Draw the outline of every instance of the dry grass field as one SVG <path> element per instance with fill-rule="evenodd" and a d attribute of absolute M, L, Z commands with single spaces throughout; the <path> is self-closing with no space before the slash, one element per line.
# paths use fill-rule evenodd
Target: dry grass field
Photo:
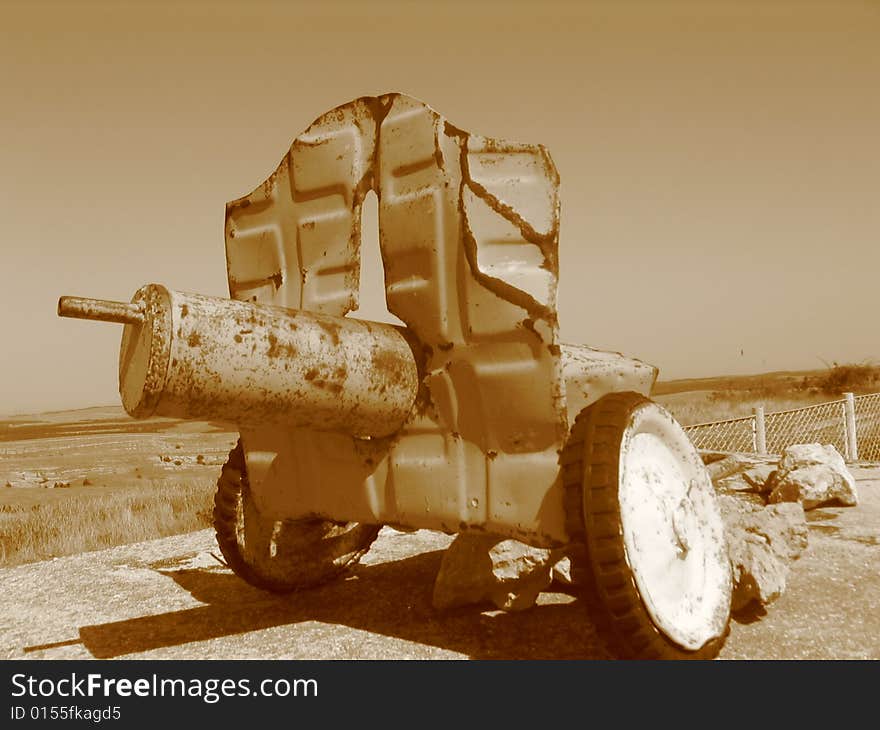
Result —
<path fill-rule="evenodd" d="M 132 421 L 119 406 L 15 417 L 0 421 L 0 567 L 47 559 L 201 529 L 210 526 L 214 487 L 220 468 L 238 435 L 228 424 L 184 422 L 161 418 Z"/>
<path fill-rule="evenodd" d="M 174 484 L 149 483 L 133 487 L 103 488 L 98 491 L 76 494 L 68 499 L 46 499 L 39 501 L 0 504 L 0 566 L 8 566 L 79 553 L 202 529 L 210 525 L 214 490 L 214 479 L 201 479 Z"/>

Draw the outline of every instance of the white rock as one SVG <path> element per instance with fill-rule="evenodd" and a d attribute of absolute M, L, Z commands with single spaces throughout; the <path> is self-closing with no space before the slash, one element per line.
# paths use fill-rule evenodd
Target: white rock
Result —
<path fill-rule="evenodd" d="M 563 557 L 553 566 L 552 573 L 553 580 L 568 586 L 583 586 L 586 582 L 587 560 L 586 547 L 579 542 L 566 547 Z"/>
<path fill-rule="evenodd" d="M 796 559 L 807 549 L 809 532 L 803 508 L 799 503 L 785 503 L 766 506 L 757 505 L 732 496 L 719 495 L 718 500 L 727 535 L 729 548 L 744 533 L 755 534 L 765 539 L 775 555 L 787 563 Z"/>
<path fill-rule="evenodd" d="M 734 581 L 731 610 L 739 611 L 755 600 L 765 606 L 778 598 L 785 589 L 789 565 L 807 548 L 808 530 L 801 504 L 789 503 L 762 507 L 733 496 L 719 495 L 719 503 L 724 523 Z"/>
<path fill-rule="evenodd" d="M 787 447 L 783 452 L 778 464 L 779 471 L 787 472 L 804 467 L 816 465 L 828 465 L 848 474 L 845 462 L 840 454 L 832 444 L 823 445 L 816 443 L 809 444 L 797 444 Z"/>
<path fill-rule="evenodd" d="M 731 602 L 731 611 L 739 611 L 755 600 L 763 606 L 777 599 L 785 589 L 788 568 L 772 551 L 767 540 L 762 536 L 743 531 L 731 540 L 729 551 L 733 571 L 734 585 Z"/>
<path fill-rule="evenodd" d="M 854 480 L 825 465 L 813 465 L 788 472 L 779 479 L 769 499 L 771 503 L 799 500 L 806 510 L 830 503 L 838 503 L 844 506 L 854 506 L 859 503 Z"/>
<path fill-rule="evenodd" d="M 778 472 L 773 489 L 768 500 L 773 503 L 800 501 L 807 510 L 829 503 L 837 503 L 847 506 L 854 506 L 859 502 L 855 481 L 842 458 L 833 445 L 807 444 L 790 446 L 784 451 L 779 463 Z"/>
<path fill-rule="evenodd" d="M 563 551 L 534 548 L 517 541 L 490 534 L 464 532 L 456 537 L 444 554 L 434 587 L 433 606 L 441 610 L 472 604 L 491 602 L 497 607 L 509 611 L 523 610 L 533 606 L 539 593 L 550 585 L 552 567 L 562 557 Z"/>

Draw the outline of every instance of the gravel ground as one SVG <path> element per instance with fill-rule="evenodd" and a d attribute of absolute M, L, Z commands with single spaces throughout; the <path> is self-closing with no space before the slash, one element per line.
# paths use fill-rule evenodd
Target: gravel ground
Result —
<path fill-rule="evenodd" d="M 427 531 L 401 533 L 386 527 L 360 566 L 346 579 L 300 594 L 280 598 L 253 589 L 236 578 L 213 556 L 218 553 L 211 530 L 0 570 L 0 657 L 46 659 L 79 658 L 173 659 L 300 658 L 306 659 L 607 658 L 577 598 L 562 592 L 543 592 L 535 609 L 513 614 L 473 607 L 438 615 L 430 605 L 432 584 L 450 537 Z M 880 481 L 878 467 L 855 468 L 861 499 L 859 508 L 825 508 L 810 512 L 810 547 L 793 566 L 787 592 L 763 614 L 736 619 L 720 657 L 730 659 L 880 659 Z"/>

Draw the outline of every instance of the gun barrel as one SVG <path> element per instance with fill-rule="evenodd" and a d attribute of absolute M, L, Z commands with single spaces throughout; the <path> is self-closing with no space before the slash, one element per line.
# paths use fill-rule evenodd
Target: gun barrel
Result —
<path fill-rule="evenodd" d="M 129 414 L 139 418 L 157 415 L 188 419 L 229 421 L 245 427 L 281 427 L 343 432 L 360 437 L 381 437 L 397 431 L 409 417 L 418 392 L 419 376 L 414 353 L 397 327 L 379 323 L 172 291 L 153 283 L 138 290 L 130 304 L 70 297 L 59 300 L 59 315 L 125 323 L 119 355 L 119 388 L 123 404 Z"/>

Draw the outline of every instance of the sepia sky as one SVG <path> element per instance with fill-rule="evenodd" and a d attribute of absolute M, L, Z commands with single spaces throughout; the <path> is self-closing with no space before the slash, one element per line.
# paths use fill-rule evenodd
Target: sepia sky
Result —
<path fill-rule="evenodd" d="M 223 204 L 254 189 L 274 169 L 295 136 L 325 110 L 360 96 L 399 90 L 422 99 L 458 126 L 478 134 L 547 145 L 562 179 L 559 312 L 563 340 L 622 351 L 660 366 L 663 379 L 822 367 L 824 362 L 880 360 L 877 320 L 880 261 L 880 0 L 854 0 L 498 2 L 494 0 L 330 2 L 0 2 L 0 272 L 4 278 L 0 297 L 0 414 L 118 403 L 116 371 L 120 326 L 58 319 L 54 308 L 61 293 L 127 300 L 148 281 L 213 295 L 227 296 L 223 242 Z M 378 306 L 375 231 L 364 235 L 370 289 L 362 305 L 365 315 Z"/>

